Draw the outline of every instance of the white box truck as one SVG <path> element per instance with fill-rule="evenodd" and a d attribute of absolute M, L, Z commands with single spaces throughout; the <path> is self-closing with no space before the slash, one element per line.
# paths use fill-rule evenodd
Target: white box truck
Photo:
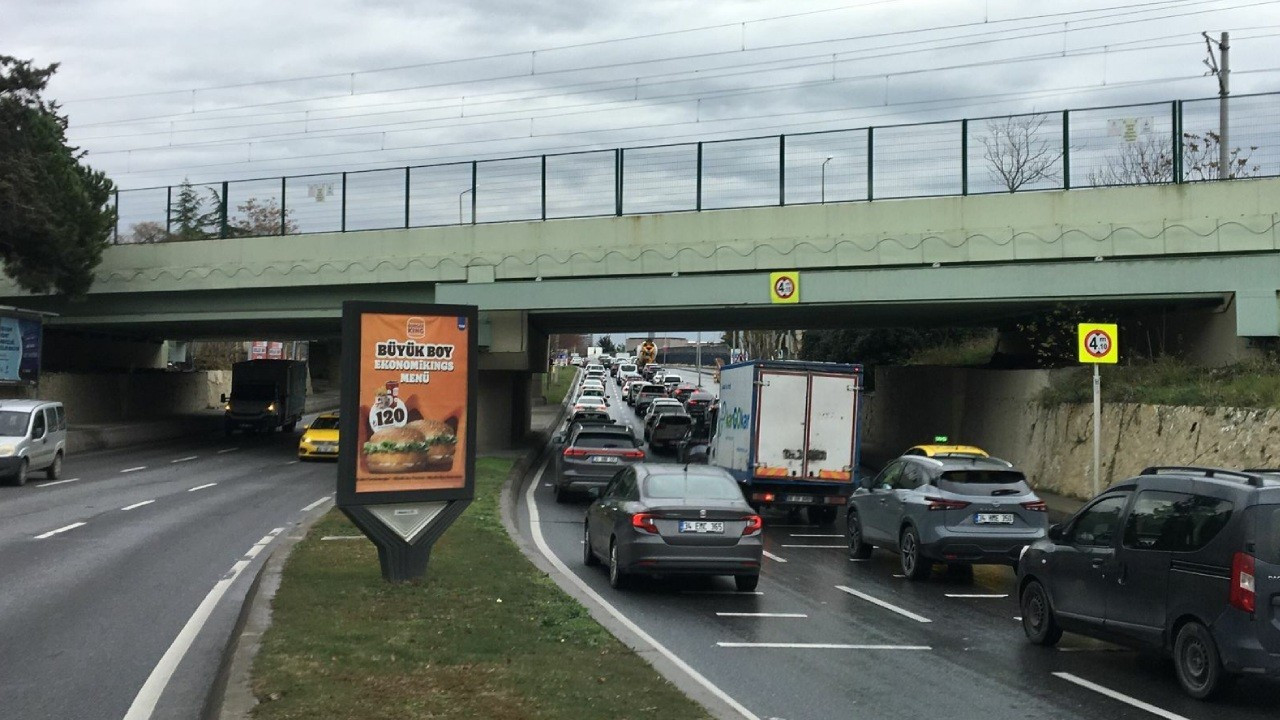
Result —
<path fill-rule="evenodd" d="M 738 480 L 748 501 L 755 507 L 807 508 L 812 522 L 830 524 L 854 487 L 860 459 L 859 405 L 863 386 L 863 371 L 861 365 L 791 361 L 751 361 L 723 367 L 720 372 L 720 395 L 708 462 L 726 469 Z"/>

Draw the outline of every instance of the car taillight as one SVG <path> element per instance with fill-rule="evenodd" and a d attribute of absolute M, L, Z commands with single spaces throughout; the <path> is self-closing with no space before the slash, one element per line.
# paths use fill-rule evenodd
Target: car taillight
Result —
<path fill-rule="evenodd" d="M 753 514 L 745 517 L 744 519 L 746 523 L 742 533 L 744 536 L 754 534 L 761 531 L 763 526 L 762 516 Z"/>
<path fill-rule="evenodd" d="M 1237 609 L 1250 613 L 1254 613 L 1256 608 L 1255 576 L 1255 557 L 1243 552 L 1238 552 L 1233 556 L 1231 586 L 1229 604 Z"/>
<path fill-rule="evenodd" d="M 654 516 L 646 513 L 638 513 L 632 516 L 632 523 L 633 527 L 639 530 L 653 534 L 657 534 L 658 532 Z"/>
<path fill-rule="evenodd" d="M 631 459 L 642 459 L 645 457 L 645 453 L 641 450 L 637 449 L 624 451 L 621 455 L 621 457 Z"/>
<path fill-rule="evenodd" d="M 562 454 L 565 457 L 571 457 L 575 458 L 586 457 L 590 454 L 588 451 L 583 449 L 570 447 L 564 450 Z"/>
<path fill-rule="evenodd" d="M 1021 503 L 1021 507 L 1027 510 L 1039 512 L 1047 512 L 1046 502 L 1037 500 L 1038 501 L 1032 501 Z"/>
<path fill-rule="evenodd" d="M 927 497 L 923 499 L 928 505 L 928 511 L 939 511 L 961 509 L 968 507 L 970 502 L 952 500 L 935 497 Z"/>

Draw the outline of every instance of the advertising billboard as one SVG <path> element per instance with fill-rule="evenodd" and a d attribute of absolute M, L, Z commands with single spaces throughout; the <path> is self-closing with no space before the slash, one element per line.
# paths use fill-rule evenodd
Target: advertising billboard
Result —
<path fill-rule="evenodd" d="M 41 357 L 42 321 L 37 317 L 24 317 L 0 316 L 0 383 L 34 383 L 38 382 Z"/>

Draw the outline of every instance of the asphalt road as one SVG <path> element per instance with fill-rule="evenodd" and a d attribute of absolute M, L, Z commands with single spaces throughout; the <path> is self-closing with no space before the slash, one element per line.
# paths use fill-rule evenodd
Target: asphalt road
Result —
<path fill-rule="evenodd" d="M 33 479 L 24 488 L 0 486 L 0 717 L 27 720 L 49 719 L 198 718 L 253 576 L 274 545 L 307 515 L 324 511 L 334 490 L 335 465 L 295 462 L 298 434 L 201 438 L 146 448 L 68 456 L 60 484 Z"/>
<path fill-rule="evenodd" d="M 736 593 L 731 578 L 641 580 L 624 592 L 610 589 L 603 569 L 583 566 L 581 542 L 585 504 L 557 505 L 547 481 L 537 474 L 533 497 L 540 522 L 531 526 L 527 505 L 518 513 L 523 533 L 539 532 L 555 557 L 624 616 L 759 719 L 820 720 L 835 718 L 1088 718 L 1240 719 L 1275 718 L 1280 702 L 1280 683 L 1244 679 L 1225 698 L 1209 705 L 1183 696 L 1167 662 L 1069 633 L 1055 650 L 1030 645 L 1021 630 L 1012 568 L 979 567 L 971 579 L 938 570 L 929 582 L 914 583 L 901 577 L 896 555 L 877 550 L 867 562 L 850 561 L 840 532 L 845 518 L 829 528 L 792 524 L 785 515 L 765 515 L 766 560 L 756 594 Z M 613 388 L 612 411 L 617 419 L 640 426 Z M 670 456 L 650 454 L 649 461 L 671 461 Z"/>

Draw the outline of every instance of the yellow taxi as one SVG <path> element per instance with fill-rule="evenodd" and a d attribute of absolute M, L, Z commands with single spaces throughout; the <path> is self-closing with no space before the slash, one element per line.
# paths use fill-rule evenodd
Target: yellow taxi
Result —
<path fill-rule="evenodd" d="M 902 454 L 906 456 L 943 457 L 990 457 L 986 451 L 976 446 L 953 444 L 947 444 L 948 439 L 944 436 L 937 436 L 934 444 L 923 444 L 911 447 Z"/>
<path fill-rule="evenodd" d="M 313 459 L 319 458 L 336 460 L 338 456 L 339 428 L 339 417 L 337 412 L 321 413 L 302 434 L 298 449 L 298 456 L 300 460 Z"/>

